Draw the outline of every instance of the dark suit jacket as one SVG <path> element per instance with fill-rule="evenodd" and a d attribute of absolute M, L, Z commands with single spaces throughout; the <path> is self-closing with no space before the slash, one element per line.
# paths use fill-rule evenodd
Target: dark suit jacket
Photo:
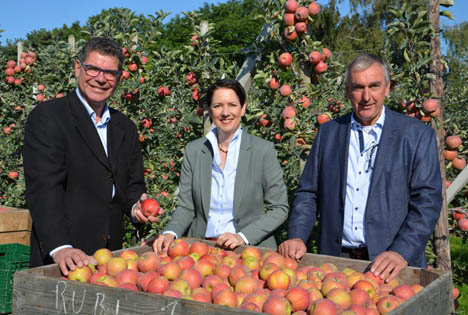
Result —
<path fill-rule="evenodd" d="M 286 187 L 284 183 L 282 170 L 278 162 L 273 144 L 257 137 L 249 134 L 244 130 L 242 134 L 234 191 L 234 224 L 237 232 L 242 232 L 252 245 L 272 248 L 276 248 L 276 242 L 272 232 L 287 219 L 289 209 Z M 210 208 L 213 149 L 208 139 L 203 137 L 188 144 L 185 151 L 181 172 L 179 187 L 178 205 L 172 216 L 171 220 L 164 230 L 176 232 L 179 237 L 185 235 L 190 237 L 205 238 L 208 214 Z"/>
<path fill-rule="evenodd" d="M 52 263 L 49 252 L 61 245 L 69 244 L 92 256 L 96 249 L 106 247 L 112 250 L 121 248 L 124 230 L 123 221 L 123 213 L 130 215 L 132 206 L 146 190 L 143 175 L 143 164 L 140 145 L 137 138 L 136 126 L 124 114 L 110 108 L 111 118 L 107 126 L 108 158 L 97 132 L 84 106 L 74 91 L 65 97 L 38 104 L 31 112 L 26 123 L 24 143 L 24 165 L 26 184 L 26 200 L 33 219 L 33 227 L 31 235 L 31 267 Z M 115 186 L 115 195 L 112 199 L 113 183 Z"/>
<path fill-rule="evenodd" d="M 365 213 L 365 231 L 368 250 L 371 261 L 380 253 L 390 250 L 400 253 L 407 261 L 410 266 L 426 266 L 424 251 L 428 239 L 439 217 L 442 204 L 442 186 L 436 139 L 432 128 L 414 119 L 386 109 L 384 126 L 375 162 Z M 341 252 L 345 198 L 351 113 L 321 126 L 314 143 L 296 193 L 293 209 L 289 221 L 288 238 L 300 237 L 304 242 L 308 239 L 318 214 L 320 231 L 319 253 L 338 256 Z"/>

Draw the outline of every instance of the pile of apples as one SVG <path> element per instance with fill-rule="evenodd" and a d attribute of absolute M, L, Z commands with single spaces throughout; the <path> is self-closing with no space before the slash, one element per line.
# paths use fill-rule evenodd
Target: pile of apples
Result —
<path fill-rule="evenodd" d="M 468 230 L 468 221 L 467 217 L 466 210 L 464 210 L 460 207 L 453 210 L 453 218 L 457 221 L 457 225 L 460 230 L 464 232 L 467 232 Z"/>
<path fill-rule="evenodd" d="M 462 170 L 463 170 L 466 165 L 466 161 L 463 157 L 459 157 L 458 154 L 458 150 L 460 147 L 462 143 L 462 141 L 460 137 L 455 135 L 450 135 L 452 136 L 448 136 L 445 140 L 446 149 L 444 152 L 444 156 L 446 160 L 451 161 L 451 166 L 456 169 L 461 171 Z"/>
<path fill-rule="evenodd" d="M 203 242 L 188 243 L 185 239 L 177 239 L 171 243 L 166 254 L 159 255 L 153 252 L 146 252 L 139 256 L 136 252 L 130 249 L 123 250 L 118 257 L 113 257 L 112 252 L 107 249 L 99 249 L 93 254 L 98 263 L 97 269 L 94 265 L 81 267 L 69 273 L 68 279 L 100 285 L 120 288 L 193 300 L 272 314 L 386 314 L 395 308 L 424 287 L 418 284 L 410 285 L 400 284 L 397 278 L 386 284 L 369 272 L 362 273 L 347 267 L 340 272 L 334 263 L 326 263 L 320 266 L 311 266 L 299 267 L 296 261 L 282 256 L 272 250 L 262 254 L 257 247 L 246 247 L 240 254 L 208 245 Z"/>

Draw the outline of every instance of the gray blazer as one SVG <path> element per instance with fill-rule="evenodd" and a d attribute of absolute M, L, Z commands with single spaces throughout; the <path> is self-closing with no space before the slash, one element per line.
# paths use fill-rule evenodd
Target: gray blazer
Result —
<path fill-rule="evenodd" d="M 288 217 L 289 208 L 286 187 L 283 180 L 283 173 L 276 157 L 276 152 L 272 143 L 249 134 L 244 130 L 242 134 L 235 185 L 234 198 L 234 224 L 237 232 L 242 232 L 252 245 L 273 248 L 277 246 L 273 233 Z M 213 152 L 211 144 L 205 136 L 188 144 L 186 148 L 180 176 L 178 204 L 165 230 L 176 232 L 178 236 L 194 237 L 204 239 L 210 206 Z"/>

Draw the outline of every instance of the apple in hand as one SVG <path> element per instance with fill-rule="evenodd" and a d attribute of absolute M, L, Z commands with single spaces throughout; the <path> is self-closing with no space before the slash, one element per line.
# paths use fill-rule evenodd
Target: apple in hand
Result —
<path fill-rule="evenodd" d="M 156 216 L 160 213 L 161 210 L 160 205 L 157 201 L 151 198 L 148 198 L 141 202 L 141 210 L 144 216 L 145 215 L 147 217 L 151 216 L 155 217 Z"/>

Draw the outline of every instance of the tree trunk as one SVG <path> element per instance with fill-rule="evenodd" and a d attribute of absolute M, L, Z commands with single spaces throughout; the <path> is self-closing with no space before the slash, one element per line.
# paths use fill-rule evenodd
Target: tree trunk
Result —
<path fill-rule="evenodd" d="M 445 184 L 445 180 L 446 176 L 445 171 L 444 144 L 444 138 L 443 127 L 444 127 L 442 98 L 443 92 L 443 83 L 441 73 L 442 65 L 441 61 L 440 38 L 440 0 L 428 0 L 429 19 L 437 35 L 431 39 L 431 52 L 432 60 L 430 66 L 431 73 L 435 74 L 435 79 L 430 82 L 432 96 L 438 100 L 440 111 L 437 120 L 437 124 L 433 123 L 433 127 L 436 132 L 439 151 L 440 168 L 442 177 L 443 201 L 441 213 L 440 217 L 434 229 L 434 249 L 436 256 L 436 267 L 443 271 L 450 271 L 451 267 L 450 244 L 448 226 L 448 215 L 447 198 Z M 454 307 L 452 303 L 452 312 L 454 311 Z"/>

